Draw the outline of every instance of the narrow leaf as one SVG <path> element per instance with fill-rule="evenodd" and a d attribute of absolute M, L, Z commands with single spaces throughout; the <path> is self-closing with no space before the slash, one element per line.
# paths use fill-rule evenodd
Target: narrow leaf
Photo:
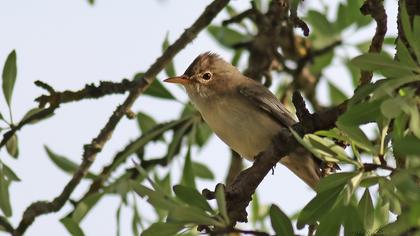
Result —
<path fill-rule="evenodd" d="M 165 73 L 166 73 L 168 77 L 172 77 L 176 75 L 175 69 L 174 66 L 172 59 L 165 68 Z M 162 49 L 163 53 L 170 45 L 169 40 L 169 34 L 166 34 L 164 41 L 162 45 Z"/>
<path fill-rule="evenodd" d="M 227 47 L 231 47 L 236 44 L 243 42 L 245 42 L 250 39 L 250 37 L 232 29 L 223 26 L 209 25 L 207 29 L 211 36 L 215 38 L 221 45 Z"/>
<path fill-rule="evenodd" d="M 369 231 L 372 230 L 373 225 L 374 221 L 374 209 L 371 196 L 370 197 L 370 193 L 368 189 L 366 189 L 362 197 L 359 202 L 358 209 L 360 215 L 363 220 L 365 228 L 365 229 Z"/>
<path fill-rule="evenodd" d="M 319 193 L 304 207 L 300 213 L 297 221 L 297 225 L 298 229 L 302 229 L 305 224 L 312 224 L 316 222 L 319 218 L 328 213 L 325 209 L 330 209 L 334 204 L 336 200 L 343 188 L 343 184 L 339 186 Z"/>
<path fill-rule="evenodd" d="M 271 205 L 269 213 L 272 227 L 276 233 L 276 235 L 289 236 L 293 236 L 295 235 L 293 229 L 292 223 L 291 222 L 287 215 L 282 211 L 281 211 L 279 207 L 273 204 L 274 205 Z"/>
<path fill-rule="evenodd" d="M 59 155 L 55 153 L 50 149 L 46 146 L 44 146 L 45 151 L 46 151 L 48 156 L 53 163 L 62 170 L 67 173 L 72 174 L 77 170 L 79 165 L 75 163 L 66 157 Z M 93 179 L 97 178 L 98 177 L 94 174 L 90 172 L 86 175 L 86 178 Z"/>
<path fill-rule="evenodd" d="M 329 190 L 338 186 L 343 185 L 347 182 L 357 174 L 356 172 L 343 172 L 339 173 L 335 173 L 327 176 L 321 179 L 321 180 L 316 187 L 317 192 L 320 193 Z"/>
<path fill-rule="evenodd" d="M 17 75 L 16 54 L 15 50 L 13 50 L 8 56 L 5 63 L 3 68 L 2 81 L 2 85 L 4 96 L 9 107 L 10 107 L 11 103 L 12 93 L 13 95 L 13 90 Z"/>
<path fill-rule="evenodd" d="M 19 154 L 18 143 L 18 139 L 16 134 L 12 134 L 14 135 L 7 141 L 6 145 L 6 149 L 7 151 L 12 157 L 17 158 Z"/>
<path fill-rule="evenodd" d="M 216 198 L 220 213 L 223 217 L 226 223 L 229 224 L 229 219 L 226 206 L 225 192 L 225 188 L 223 184 L 218 184 L 217 183 L 215 192 Z"/>
<path fill-rule="evenodd" d="M 177 235 L 177 234 L 184 226 L 184 224 L 182 223 L 171 223 L 165 222 L 167 223 L 159 222 L 158 222 L 153 224 L 143 232 L 142 231 L 141 236 L 154 236 L 158 235 L 163 236 L 170 236 Z"/>
<path fill-rule="evenodd" d="M 138 112 L 137 115 L 137 121 L 141 131 L 142 131 L 143 134 L 148 131 L 152 128 L 156 126 L 157 124 L 157 122 L 150 116 L 149 115 L 142 112 Z"/>
<path fill-rule="evenodd" d="M 177 197 L 181 200 L 189 205 L 195 206 L 207 211 L 212 212 L 212 209 L 205 198 L 195 189 L 193 188 L 180 185 L 177 185 L 173 187 L 173 189 Z"/>
<path fill-rule="evenodd" d="M 192 168 L 196 177 L 203 179 L 212 180 L 214 180 L 215 177 L 212 171 L 205 165 L 198 162 L 194 162 L 193 160 L 192 164 Z"/>
<path fill-rule="evenodd" d="M 163 86 L 163 85 L 159 80 L 155 79 L 149 87 L 144 93 L 146 95 L 147 95 L 163 99 L 168 99 L 172 100 L 176 98 Z M 137 73 L 134 77 L 133 81 L 134 80 L 137 80 L 143 77 L 144 75 L 144 73 Z"/>
<path fill-rule="evenodd" d="M 81 228 L 80 227 L 72 218 L 66 217 L 67 218 L 62 218 L 60 221 L 65 227 L 72 236 L 83 236 L 85 235 Z"/>
<path fill-rule="evenodd" d="M 10 217 L 12 214 L 12 209 L 10 203 L 9 191 L 10 181 L 6 180 L 4 171 L 3 167 L 1 167 L 0 172 L 0 208 L 3 212 L 3 213 L 6 217 Z"/>
<path fill-rule="evenodd" d="M 182 184 L 189 187 L 196 188 L 195 177 L 194 171 L 192 167 L 191 155 L 190 152 L 191 152 L 190 147 L 189 147 L 186 155 L 184 164 L 183 173 L 181 181 Z"/>

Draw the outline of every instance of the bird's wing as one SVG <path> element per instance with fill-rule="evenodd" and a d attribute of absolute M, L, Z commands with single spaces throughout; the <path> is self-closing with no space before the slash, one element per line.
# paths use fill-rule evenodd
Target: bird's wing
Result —
<path fill-rule="evenodd" d="M 268 114 L 275 120 L 284 126 L 288 127 L 296 123 L 296 121 L 293 116 L 275 96 L 275 95 L 271 93 L 268 89 L 256 81 L 253 81 L 240 86 L 239 87 L 239 93 L 245 97 L 255 105 Z"/>

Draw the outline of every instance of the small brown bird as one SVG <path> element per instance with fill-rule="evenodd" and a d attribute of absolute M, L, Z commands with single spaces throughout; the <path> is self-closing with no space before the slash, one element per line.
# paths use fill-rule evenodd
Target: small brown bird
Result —
<path fill-rule="evenodd" d="M 192 102 L 200 112 L 205 121 L 218 137 L 244 158 L 253 161 L 258 154 L 266 149 L 275 135 L 279 132 L 282 127 L 289 127 L 297 122 L 292 115 L 268 89 L 259 83 L 241 74 L 237 68 L 223 60 L 216 54 L 207 52 L 198 56 L 187 69 L 183 75 L 166 79 L 165 82 L 178 83 L 184 86 Z M 301 150 L 281 159 L 281 163 L 287 167 L 311 187 L 315 187 L 320 178 L 320 164 L 308 152 Z"/>

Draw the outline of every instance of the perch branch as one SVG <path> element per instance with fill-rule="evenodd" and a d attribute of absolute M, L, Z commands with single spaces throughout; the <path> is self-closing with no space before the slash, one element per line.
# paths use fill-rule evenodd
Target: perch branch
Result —
<path fill-rule="evenodd" d="M 226 191 L 228 213 L 232 222 L 247 222 L 247 215 L 246 208 L 251 200 L 251 197 L 260 183 L 269 172 L 278 162 L 282 158 L 292 151 L 297 149 L 300 145 L 296 140 L 291 132 L 288 128 L 283 128 L 279 133 L 272 141 L 271 145 L 263 152 L 258 157 L 251 167 L 241 172 L 231 184 L 227 186 Z M 312 133 L 319 130 L 327 130 L 334 127 L 337 119 L 346 109 L 346 103 L 343 104 L 325 111 L 312 114 L 305 120 L 295 124 L 291 128 L 296 131 L 300 136 L 308 133 Z M 206 190 L 202 192 L 205 193 L 206 197 L 212 197 L 212 191 Z"/>

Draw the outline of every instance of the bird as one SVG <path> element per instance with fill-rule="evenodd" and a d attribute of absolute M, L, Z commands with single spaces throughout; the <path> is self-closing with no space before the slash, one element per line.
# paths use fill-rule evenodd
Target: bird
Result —
<path fill-rule="evenodd" d="M 164 80 L 165 82 L 181 84 L 185 89 L 190 99 L 212 131 L 226 144 L 245 159 L 252 161 L 271 144 L 272 139 L 277 135 L 282 128 L 291 126 L 297 122 L 293 115 L 285 107 L 270 90 L 257 81 L 245 76 L 234 66 L 223 59 L 217 54 L 210 52 L 206 52 L 196 57 L 186 70 L 183 75 L 171 77 Z M 319 161 L 303 148 L 280 159 L 280 163 L 284 165 L 314 190 L 321 177 L 321 165 Z"/>

